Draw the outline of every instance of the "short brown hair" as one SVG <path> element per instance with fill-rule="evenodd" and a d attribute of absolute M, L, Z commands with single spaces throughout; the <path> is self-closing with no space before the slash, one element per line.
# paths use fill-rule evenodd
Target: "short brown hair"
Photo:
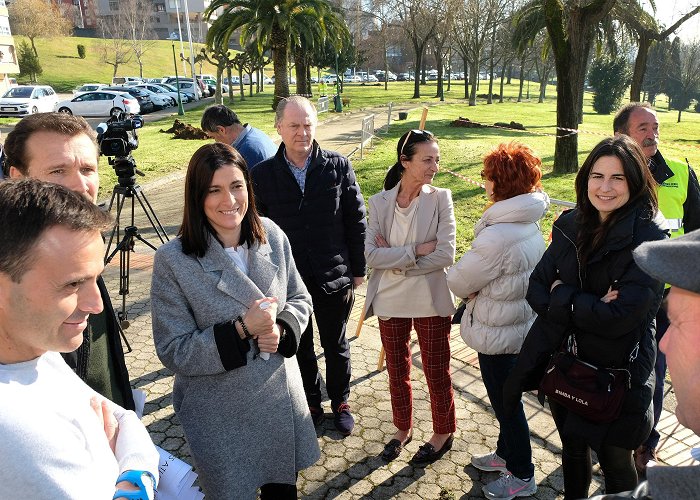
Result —
<path fill-rule="evenodd" d="M 494 183 L 493 192 L 493 201 L 500 201 L 531 192 L 535 189 L 541 187 L 540 179 L 542 175 L 540 158 L 526 145 L 516 142 L 499 144 L 493 151 L 485 156 L 483 160 L 484 166 L 483 176 Z"/>
<path fill-rule="evenodd" d="M 84 118 L 63 113 L 50 112 L 52 113 L 40 113 L 29 115 L 22 119 L 7 136 L 4 145 L 4 151 L 6 156 L 3 171 L 8 176 L 11 165 L 19 170 L 22 175 L 28 176 L 28 170 L 29 160 L 26 149 L 26 143 L 33 134 L 40 131 L 53 132 L 70 137 L 74 137 L 83 134 L 89 137 L 97 147 L 96 134 Z"/>
<path fill-rule="evenodd" d="M 248 208 L 241 223 L 240 243 L 246 243 L 250 246 L 255 243 L 266 243 L 265 231 L 256 209 L 253 189 L 246 163 L 240 153 L 228 144 L 220 143 L 214 143 L 202 146 L 195 152 L 189 163 L 185 180 L 185 195 L 183 221 L 178 234 L 181 238 L 182 248 L 185 254 L 194 254 L 199 257 L 203 257 L 210 245 L 212 237 L 216 238 L 216 232 L 212 227 L 204 212 L 204 202 L 209 190 L 215 170 L 231 164 L 242 171 L 248 194 Z"/>
<path fill-rule="evenodd" d="M 76 231 L 100 231 L 106 229 L 111 219 L 110 215 L 100 209 L 88 199 L 60 185 L 26 178 L 17 180 L 8 180 L 0 183 L 0 253 L 0 271 L 10 277 L 14 282 L 19 283 L 23 275 L 31 266 L 34 260 L 34 248 L 44 232 L 53 226 L 61 226 Z"/>

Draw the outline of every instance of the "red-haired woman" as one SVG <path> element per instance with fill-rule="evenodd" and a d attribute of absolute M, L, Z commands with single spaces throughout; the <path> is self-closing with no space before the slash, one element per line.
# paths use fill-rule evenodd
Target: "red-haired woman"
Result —
<path fill-rule="evenodd" d="M 508 415 L 503 411 L 502 396 L 503 385 L 515 362 L 525 337 L 536 316 L 525 299 L 530 275 L 545 251 L 545 243 L 538 223 L 548 208 L 548 196 L 540 190 L 541 161 L 528 146 L 513 142 L 509 144 L 502 144 L 484 158 L 484 168 L 481 173 L 490 202 L 475 227 L 472 247 L 448 272 L 448 284 L 452 292 L 466 301 L 466 308 L 461 320 L 460 330 L 464 341 L 478 353 L 482 378 L 500 427 L 496 450 L 486 455 L 472 457 L 471 464 L 482 471 L 502 471 L 502 477 L 483 487 L 486 498 L 510 498 L 534 494 L 537 488 L 535 481 L 528 427 L 522 404 L 514 414 Z"/>

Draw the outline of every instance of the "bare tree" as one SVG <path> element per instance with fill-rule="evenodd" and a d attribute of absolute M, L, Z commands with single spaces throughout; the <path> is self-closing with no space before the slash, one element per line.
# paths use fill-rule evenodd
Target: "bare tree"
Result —
<path fill-rule="evenodd" d="M 672 107 L 678 111 L 677 122 L 680 123 L 682 111 L 688 108 L 693 98 L 697 96 L 700 91 L 700 41 L 696 41 L 686 44 L 680 41 L 677 42 L 679 55 L 678 56 L 679 61 L 677 74 L 673 75 L 671 102 Z"/>
<path fill-rule="evenodd" d="M 613 12 L 614 16 L 633 30 L 637 38 L 637 55 L 635 59 L 634 69 L 630 89 L 630 100 L 636 102 L 640 101 L 642 83 L 646 69 L 649 50 L 653 42 L 665 40 L 685 22 L 700 12 L 700 5 L 696 2 L 697 6 L 693 7 L 685 14 L 667 28 L 661 28 L 656 21 L 655 17 L 644 11 L 637 0 L 619 0 Z"/>
<path fill-rule="evenodd" d="M 404 31 L 408 36 L 413 46 L 415 57 L 415 72 L 414 91 L 413 98 L 420 98 L 420 73 L 427 44 L 434 36 L 439 24 L 445 20 L 436 15 L 439 10 L 440 0 L 397 0 L 396 9 L 400 24 Z"/>
<path fill-rule="evenodd" d="M 223 104 L 223 95 L 221 91 L 221 84 L 224 70 L 229 66 L 231 57 L 227 46 L 220 46 L 212 49 L 208 52 L 206 48 L 202 48 L 198 56 L 201 61 L 207 61 L 211 64 L 216 67 L 216 88 L 214 98 L 214 102 L 217 104 Z M 229 85 L 231 79 L 229 73 Z"/>
<path fill-rule="evenodd" d="M 489 1 L 475 0 L 463 0 L 459 10 L 459 14 L 455 16 L 454 39 L 459 52 L 465 62 L 465 71 L 468 64 L 469 82 L 471 89 L 469 96 L 469 106 L 476 106 L 476 90 L 480 67 L 485 62 L 484 55 L 484 48 L 487 35 L 493 22 L 492 11 L 489 7 Z M 465 80 L 465 95 L 467 90 L 467 85 Z"/>
<path fill-rule="evenodd" d="M 155 45 L 155 33 L 151 27 L 151 22 L 147 14 L 151 9 L 151 3 L 146 0 L 121 0 L 118 4 L 120 9 L 115 15 L 123 17 L 123 24 L 127 32 L 131 47 L 139 65 L 140 77 L 143 77 L 143 57 L 144 53 Z"/>
<path fill-rule="evenodd" d="M 117 76 L 118 67 L 123 64 L 127 64 L 131 59 L 133 53 L 130 41 L 125 38 L 126 29 L 122 17 L 117 15 L 101 17 L 98 22 L 101 38 L 96 44 L 96 48 L 100 61 L 113 67 L 113 78 Z"/>
<path fill-rule="evenodd" d="M 35 38 L 52 38 L 60 36 L 70 36 L 73 24 L 54 3 L 41 0 L 14 0 L 8 7 L 9 18 L 13 35 L 25 35 L 30 41 L 34 56 L 39 57 L 35 44 Z"/>

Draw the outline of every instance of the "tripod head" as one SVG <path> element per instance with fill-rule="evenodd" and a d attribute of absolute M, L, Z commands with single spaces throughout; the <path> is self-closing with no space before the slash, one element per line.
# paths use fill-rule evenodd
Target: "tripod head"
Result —
<path fill-rule="evenodd" d="M 108 162 L 114 169 L 117 176 L 119 185 L 123 187 L 134 187 L 136 174 L 143 176 L 143 172 L 137 169 L 136 163 L 130 152 L 138 148 L 138 138 L 136 130 L 143 126 L 143 120 L 141 116 L 128 114 L 120 111 L 111 116 L 107 122 L 99 124 L 97 128 L 98 135 L 97 139 L 100 147 L 100 154 L 108 156 Z"/>

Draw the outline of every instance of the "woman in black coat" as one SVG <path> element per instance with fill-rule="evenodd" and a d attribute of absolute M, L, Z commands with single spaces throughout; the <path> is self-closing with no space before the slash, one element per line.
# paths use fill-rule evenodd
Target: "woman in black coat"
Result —
<path fill-rule="evenodd" d="M 661 300 L 663 285 L 639 270 L 632 257 L 632 251 L 643 241 L 663 239 L 667 236 L 655 221 L 658 208 L 655 185 L 645 161 L 643 151 L 625 135 L 606 139 L 597 145 L 585 161 L 576 178 L 577 208 L 563 214 L 554 224 L 552 242 L 530 278 L 527 300 L 538 315 L 525 341 L 516 366 L 506 386 L 505 397 L 509 402 L 540 381 L 550 356 L 570 334 L 575 334 L 578 358 L 599 367 L 625 368 L 629 365 L 631 387 L 627 390 L 620 416 L 610 424 L 595 423 L 572 412 L 550 399 L 550 408 L 562 442 L 565 499 L 587 497 L 591 479 L 591 449 L 595 450 L 605 477 L 606 493 L 613 493 L 633 489 L 638 481 L 631 452 L 646 439 L 652 424 L 653 368 L 656 354 L 654 317 Z"/>

